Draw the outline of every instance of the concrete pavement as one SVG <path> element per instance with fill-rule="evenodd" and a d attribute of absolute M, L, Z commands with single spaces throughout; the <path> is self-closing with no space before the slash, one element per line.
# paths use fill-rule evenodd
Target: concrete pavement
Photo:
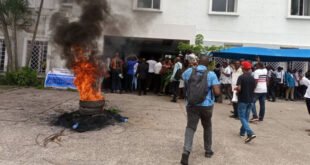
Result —
<path fill-rule="evenodd" d="M 50 121 L 63 112 L 76 110 L 78 106 L 78 93 L 74 92 L 54 90 L 39 90 L 29 88 L 25 89 L 0 90 L 0 164 L 7 165 L 13 164 L 64 165 L 149 165 L 178 165 L 181 157 L 186 120 L 185 108 L 183 102 L 175 103 L 169 102 L 170 98 L 162 96 L 142 96 L 123 94 L 107 94 L 108 105 L 117 106 L 122 110 L 121 114 L 130 118 L 129 122 L 108 127 L 101 130 L 84 133 L 75 133 L 67 129 L 61 139 L 60 145 L 52 142 L 45 147 L 42 146 L 43 140 L 50 135 L 59 132 L 62 128 L 51 126 Z M 304 129 L 310 129 L 310 117 L 303 102 L 289 102 L 282 101 L 274 103 L 268 101 L 265 122 L 250 125 L 258 136 L 251 144 L 244 144 L 244 140 L 238 136 L 240 121 L 229 118 L 232 107 L 225 103 L 215 105 L 213 120 L 213 148 L 215 155 L 210 159 L 204 158 L 202 126 L 199 126 L 195 136 L 193 150 L 190 157 L 190 164 L 197 165 L 211 164 L 226 165 L 238 165 L 242 164 L 253 165 L 307 165 L 310 161 L 310 137 Z"/>

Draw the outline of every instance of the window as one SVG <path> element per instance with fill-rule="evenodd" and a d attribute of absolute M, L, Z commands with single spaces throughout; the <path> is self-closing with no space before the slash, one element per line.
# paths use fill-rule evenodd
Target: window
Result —
<path fill-rule="evenodd" d="M 137 0 L 137 8 L 148 9 L 153 9 L 160 10 L 161 2 L 161 0 Z"/>
<path fill-rule="evenodd" d="M 4 69 L 5 65 L 4 67 L 5 63 L 5 44 L 3 39 L 0 39 L 0 72 L 3 72 L 5 68 Z"/>
<path fill-rule="evenodd" d="M 290 14 L 294 16 L 310 16 L 310 0 L 291 0 L 291 12 Z"/>
<path fill-rule="evenodd" d="M 32 51 L 27 51 L 32 53 L 31 57 L 30 68 L 34 69 L 35 70 L 39 73 L 45 73 L 46 68 L 46 64 L 48 49 L 48 42 L 46 41 L 35 41 L 35 44 Z M 28 50 L 31 49 L 31 43 L 30 39 L 27 43 L 27 48 Z"/>
<path fill-rule="evenodd" d="M 237 0 L 212 0 L 212 12 L 223 12 L 232 13 L 236 12 Z"/>

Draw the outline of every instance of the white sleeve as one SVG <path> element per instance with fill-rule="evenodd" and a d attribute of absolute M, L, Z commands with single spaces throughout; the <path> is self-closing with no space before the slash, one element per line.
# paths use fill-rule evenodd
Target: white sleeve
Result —
<path fill-rule="evenodd" d="M 254 73 L 254 79 L 259 79 L 259 74 L 256 70 Z"/>

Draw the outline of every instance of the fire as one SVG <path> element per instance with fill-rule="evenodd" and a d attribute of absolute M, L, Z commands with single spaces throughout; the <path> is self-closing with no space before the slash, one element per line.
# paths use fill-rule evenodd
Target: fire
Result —
<path fill-rule="evenodd" d="M 96 64 L 92 63 L 85 54 L 87 53 L 86 51 L 81 48 L 77 47 L 74 47 L 75 58 L 75 62 L 73 68 L 73 73 L 74 71 L 76 77 L 74 81 L 74 83 L 76 86 L 80 94 L 80 100 L 83 101 L 96 101 L 103 100 L 104 98 L 96 86 L 96 82 L 99 77 L 98 78 L 99 74 Z"/>

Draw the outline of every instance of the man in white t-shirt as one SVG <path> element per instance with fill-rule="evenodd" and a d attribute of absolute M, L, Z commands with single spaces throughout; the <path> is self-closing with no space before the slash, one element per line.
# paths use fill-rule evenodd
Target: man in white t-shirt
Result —
<path fill-rule="evenodd" d="M 223 64 L 223 68 L 221 72 L 221 83 L 223 86 L 224 92 L 227 98 L 230 100 L 232 99 L 231 81 L 232 76 L 231 78 L 232 71 L 231 67 L 226 63 L 228 62 L 224 62 Z"/>
<path fill-rule="evenodd" d="M 257 114 L 256 107 L 255 105 L 253 109 L 252 110 L 253 114 L 253 118 L 251 119 L 252 123 L 254 121 L 263 121 L 265 114 L 265 104 L 267 93 L 267 76 L 268 72 L 266 68 L 264 67 L 263 63 L 259 62 L 256 64 L 257 68 L 254 72 L 254 78 L 256 82 L 256 87 L 254 92 L 255 94 L 255 98 L 254 102 L 255 104 L 258 99 L 260 107 L 259 118 Z"/>
<path fill-rule="evenodd" d="M 307 88 L 306 92 L 304 96 L 306 100 L 307 109 L 310 116 L 310 80 L 304 76 L 300 76 L 299 79 L 300 77 L 300 85 L 305 85 Z M 309 137 L 310 135 L 310 129 L 305 130 L 309 132 Z"/>
<path fill-rule="evenodd" d="M 148 75 L 147 82 L 148 80 L 147 85 L 147 90 L 152 90 L 154 86 L 154 81 L 153 83 L 154 79 L 154 77 L 155 73 L 154 75 L 155 70 L 154 70 L 156 62 L 152 56 L 151 59 L 146 61 L 147 62 L 149 67 L 148 71 Z"/>
<path fill-rule="evenodd" d="M 155 94 L 158 94 L 160 92 L 161 84 L 161 76 L 160 72 L 162 68 L 162 66 L 163 60 L 161 59 L 155 64 L 154 69 L 154 75 L 155 73 L 154 82 L 154 90 Z"/>
<path fill-rule="evenodd" d="M 237 86 L 237 83 L 238 79 L 243 73 L 240 63 L 240 61 L 235 61 L 235 62 L 231 64 L 232 72 L 232 77 L 231 81 L 232 91 L 232 93 Z M 233 115 L 229 116 L 233 118 L 238 119 L 238 104 L 237 102 L 233 102 Z"/>

